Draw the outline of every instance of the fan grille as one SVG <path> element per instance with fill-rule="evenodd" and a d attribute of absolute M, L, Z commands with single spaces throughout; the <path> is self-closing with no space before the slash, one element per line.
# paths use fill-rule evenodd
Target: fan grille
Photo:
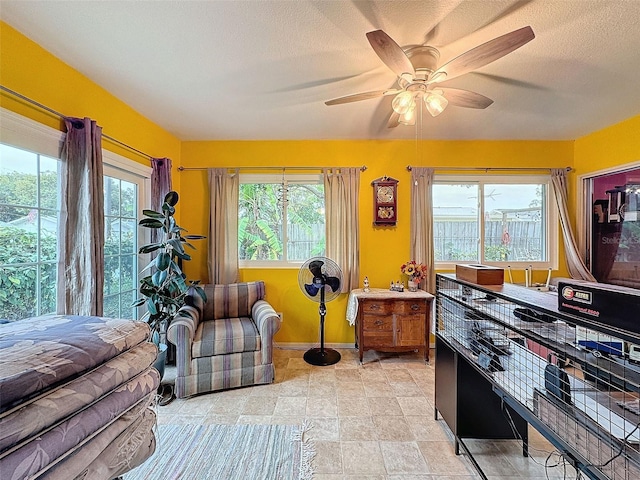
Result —
<path fill-rule="evenodd" d="M 298 277 L 299 285 L 302 292 L 310 299 L 316 302 L 321 302 L 320 290 L 324 288 L 324 301 L 327 302 L 333 300 L 341 293 L 342 279 L 342 272 L 340 268 L 332 259 L 325 257 L 314 257 L 309 259 L 301 266 Z"/>

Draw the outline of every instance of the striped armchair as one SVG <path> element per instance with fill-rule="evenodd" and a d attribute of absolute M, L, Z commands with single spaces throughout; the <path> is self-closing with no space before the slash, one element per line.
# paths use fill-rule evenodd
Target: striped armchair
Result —
<path fill-rule="evenodd" d="M 222 285 L 203 285 L 208 300 L 204 303 L 196 292 L 189 290 L 185 303 L 168 328 L 167 339 L 176 346 L 177 374 L 175 388 L 176 397 L 182 398 L 200 393 L 252 385 L 270 383 L 274 381 L 274 369 L 272 357 L 273 336 L 280 328 L 280 319 L 271 305 L 264 300 L 265 288 L 263 281 Z"/>

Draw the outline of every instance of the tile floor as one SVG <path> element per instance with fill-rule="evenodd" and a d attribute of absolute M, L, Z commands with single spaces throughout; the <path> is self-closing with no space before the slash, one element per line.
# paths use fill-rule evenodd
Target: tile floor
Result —
<path fill-rule="evenodd" d="M 303 350 L 276 349 L 274 353 L 277 380 L 272 384 L 201 395 L 182 400 L 178 399 L 159 409 L 158 423 L 163 424 L 237 424 L 247 423 L 270 424 L 300 424 L 306 420 L 311 426 L 306 435 L 315 445 L 316 453 L 313 463 L 315 480 L 384 480 L 411 480 L 480 479 L 466 457 L 454 455 L 452 436 L 443 420 L 434 420 L 434 364 L 426 365 L 419 354 L 387 354 L 379 352 L 366 352 L 363 365 L 359 364 L 357 350 L 341 349 L 342 360 L 335 365 L 324 367 L 310 366 L 303 360 Z M 569 466 L 559 465 L 545 470 L 545 460 L 550 466 L 560 463 L 557 455 L 549 456 L 554 448 L 531 428 L 531 458 L 524 458 L 518 441 L 466 441 L 468 446 L 490 479 L 551 479 L 576 478 L 576 472 Z M 169 381 L 175 373 L 175 368 L 168 367 L 164 381 Z"/>

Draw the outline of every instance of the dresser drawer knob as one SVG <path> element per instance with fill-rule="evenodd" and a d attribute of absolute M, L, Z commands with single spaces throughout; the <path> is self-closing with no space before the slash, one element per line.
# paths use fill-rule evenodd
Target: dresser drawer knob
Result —
<path fill-rule="evenodd" d="M 378 304 L 371 304 L 370 307 L 371 310 L 380 310 L 381 308 L 382 307 Z"/>
<path fill-rule="evenodd" d="M 411 309 L 415 311 L 420 309 L 420 305 L 418 304 L 412 304 L 411 307 Z"/>
<path fill-rule="evenodd" d="M 374 322 L 374 324 L 377 326 L 379 326 L 383 324 L 384 323 L 383 320 L 379 319 Z"/>

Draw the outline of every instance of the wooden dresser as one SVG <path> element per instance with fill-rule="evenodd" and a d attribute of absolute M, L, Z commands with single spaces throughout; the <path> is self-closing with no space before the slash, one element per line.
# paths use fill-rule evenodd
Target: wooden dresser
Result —
<path fill-rule="evenodd" d="M 420 290 L 416 292 L 396 292 L 380 289 L 372 289 L 368 292 L 359 289 L 351 291 L 350 302 L 357 302 L 356 331 L 360 362 L 363 358 L 363 352 L 367 350 L 377 350 L 389 352 L 416 350 L 420 350 L 424 352 L 425 361 L 429 362 L 429 344 L 431 305 L 434 297 L 430 294 Z"/>

